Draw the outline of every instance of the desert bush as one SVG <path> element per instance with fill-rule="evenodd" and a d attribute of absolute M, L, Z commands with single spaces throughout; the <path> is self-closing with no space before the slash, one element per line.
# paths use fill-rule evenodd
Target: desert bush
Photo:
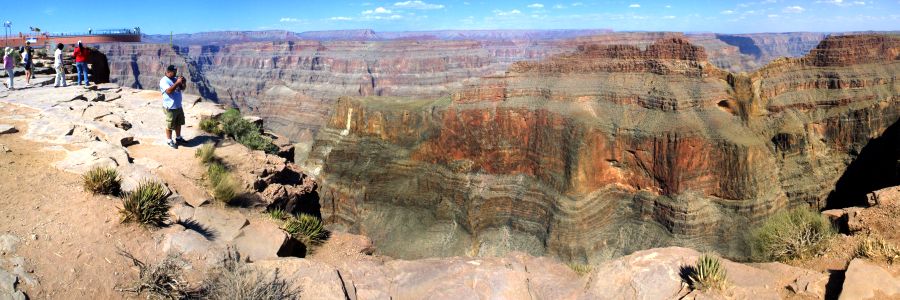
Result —
<path fill-rule="evenodd" d="M 875 260 L 883 260 L 892 264 L 895 262 L 900 261 L 900 249 L 878 236 L 872 235 L 866 235 L 859 243 L 856 250 L 855 256 L 869 258 Z"/>
<path fill-rule="evenodd" d="M 82 176 L 84 189 L 95 194 L 116 195 L 120 194 L 121 180 L 116 169 L 111 167 L 99 167 L 99 166 L 91 169 Z"/>
<path fill-rule="evenodd" d="M 797 208 L 775 214 L 751 231 L 750 236 L 751 253 L 753 258 L 760 261 L 783 261 L 805 257 L 816 254 L 821 251 L 827 240 L 832 237 L 835 231 L 830 222 L 818 213 L 806 208 Z"/>
<path fill-rule="evenodd" d="M 217 300 L 258 300 L 294 299 L 299 298 L 300 290 L 291 287 L 287 281 L 279 276 L 278 268 L 269 274 L 265 274 L 243 262 L 237 252 L 229 249 L 218 267 L 214 269 L 208 277 L 205 287 L 205 298 Z"/>
<path fill-rule="evenodd" d="M 261 134 L 257 131 L 252 131 L 244 135 L 238 137 L 237 140 L 240 144 L 244 145 L 249 148 L 255 150 L 261 150 L 265 152 L 270 154 L 277 153 L 278 149 L 272 142 L 272 139 Z"/>
<path fill-rule="evenodd" d="M 139 269 L 139 279 L 127 287 L 117 289 L 122 292 L 127 292 L 137 295 L 147 292 L 147 299 L 188 299 L 197 298 L 201 295 L 199 291 L 190 289 L 188 284 L 183 275 L 182 267 L 185 263 L 181 258 L 174 254 L 167 255 L 165 259 L 158 263 L 153 265 L 149 265 L 139 260 L 129 253 L 123 250 L 119 250 L 119 254 L 127 258 L 132 261 L 133 265 Z"/>
<path fill-rule="evenodd" d="M 591 265 L 585 264 L 572 262 L 568 262 L 567 266 L 580 276 L 583 276 L 590 273 L 592 269 Z"/>
<path fill-rule="evenodd" d="M 324 229 L 321 220 L 314 216 L 302 213 L 297 216 L 290 217 L 284 224 L 282 228 L 295 238 L 305 243 L 310 244 L 318 243 L 324 240 Z"/>
<path fill-rule="evenodd" d="M 222 132 L 219 128 L 219 121 L 213 118 L 206 118 L 202 120 L 201 120 L 199 124 L 200 129 L 204 131 L 205 132 L 210 133 L 216 135 L 220 135 L 223 133 Z"/>
<path fill-rule="evenodd" d="M 726 287 L 727 281 L 727 273 L 719 258 L 709 254 L 703 254 L 698 259 L 695 266 L 687 267 L 686 272 L 688 284 L 695 290 L 708 290 L 712 289 L 717 290 L 722 290 Z"/>
<path fill-rule="evenodd" d="M 209 181 L 211 187 L 215 187 L 227 174 L 227 168 L 221 163 L 216 161 L 212 161 L 207 167 L 207 178 Z"/>
<path fill-rule="evenodd" d="M 168 192 L 162 183 L 154 181 L 142 181 L 134 191 L 126 192 L 122 200 L 123 205 L 120 211 L 122 218 L 122 222 L 137 222 L 143 224 L 157 226 L 163 225 L 169 219 L 169 211 L 170 205 L 167 200 Z"/>
<path fill-rule="evenodd" d="M 228 204 L 232 203 L 235 199 L 238 193 L 239 187 L 232 177 L 228 174 L 224 174 L 218 181 L 213 188 L 213 195 L 215 199 L 224 203 Z"/>
<path fill-rule="evenodd" d="M 207 164 L 213 161 L 215 157 L 215 144 L 211 142 L 205 143 L 195 151 L 195 157 L 198 157 L 203 164 Z"/>
<path fill-rule="evenodd" d="M 278 148 L 273 144 L 271 139 L 261 134 L 260 129 L 257 125 L 244 119 L 238 110 L 232 108 L 228 110 L 219 117 L 219 121 L 222 125 L 222 132 L 230 136 L 239 143 L 253 150 L 261 150 L 271 154 L 277 152 Z"/>

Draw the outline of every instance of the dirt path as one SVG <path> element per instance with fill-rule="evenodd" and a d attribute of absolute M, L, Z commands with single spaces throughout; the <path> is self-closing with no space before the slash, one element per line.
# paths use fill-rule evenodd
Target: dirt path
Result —
<path fill-rule="evenodd" d="M 0 268 L 12 272 L 18 264 L 25 273 L 19 275 L 19 287 L 32 299 L 113 299 L 126 297 L 115 290 L 116 285 L 126 283 L 136 277 L 137 272 L 126 259 L 117 254 L 117 248 L 127 249 L 141 259 L 159 253 L 149 230 L 137 226 L 120 224 L 118 213 L 119 199 L 92 195 L 83 191 L 80 176 L 60 171 L 52 167 L 51 162 L 61 159 L 64 153 L 43 149 L 48 145 L 25 140 L 21 138 L 26 130 L 26 122 L 0 119 L 0 123 L 16 125 L 18 133 L 0 135 L 0 143 L 12 151 L 0 154 L 0 235 L 13 235 L 19 240 L 16 251 L 0 255 Z M 0 103 L 0 115 L 8 116 L 31 113 L 31 110 Z"/>

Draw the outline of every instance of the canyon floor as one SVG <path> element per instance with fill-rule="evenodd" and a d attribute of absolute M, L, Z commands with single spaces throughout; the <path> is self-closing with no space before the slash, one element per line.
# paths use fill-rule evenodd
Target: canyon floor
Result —
<path fill-rule="evenodd" d="M 774 299 L 900 299 L 900 265 L 854 257 L 855 246 L 866 234 L 875 233 L 896 245 L 900 243 L 900 226 L 895 217 L 900 214 L 900 188 L 894 187 L 877 192 L 878 204 L 868 208 L 850 208 L 831 213 L 848 216 L 849 233 L 834 238 L 825 252 L 812 258 L 784 263 L 740 263 L 723 260 L 729 276 L 729 287 L 723 292 L 693 292 L 679 275 L 681 268 L 693 264 L 701 253 L 691 249 L 678 247 L 647 249 L 592 266 L 567 265 L 554 259 L 514 252 L 501 257 L 455 257 L 402 260 L 380 255 L 367 237 L 334 231 L 325 243 L 300 251 L 286 249 L 290 239 L 264 212 L 265 199 L 234 207 L 213 202 L 203 184 L 203 168 L 193 153 L 204 141 L 218 142 L 217 153 L 253 195 L 252 185 L 260 176 L 260 168 L 287 164 L 282 159 L 250 150 L 233 142 L 196 131 L 200 117 L 221 113 L 221 108 L 209 102 L 186 103 L 188 144 L 176 150 L 162 144 L 160 125 L 162 121 L 154 91 L 142 91 L 105 84 L 90 90 L 75 86 L 54 89 L 49 77 L 38 77 L 32 87 L 11 91 L 0 88 L 0 123 L 16 128 L 0 137 L 0 299 L 90 299 L 142 298 L 146 296 L 117 291 L 137 278 L 138 270 L 118 252 L 124 249 L 143 261 L 157 262 L 170 253 L 178 253 L 188 262 L 183 267 L 193 285 L 198 285 L 223 252 L 233 246 L 257 270 L 277 270 L 289 284 L 301 290 L 302 299 Z M 95 165 L 111 165 L 121 172 L 125 191 L 146 178 L 163 181 L 172 192 L 172 223 L 160 229 L 120 223 L 118 199 L 84 192 L 80 174 Z"/>

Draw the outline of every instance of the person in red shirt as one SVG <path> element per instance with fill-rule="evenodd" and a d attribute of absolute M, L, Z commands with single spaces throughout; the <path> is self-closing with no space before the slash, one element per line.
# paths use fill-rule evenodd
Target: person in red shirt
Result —
<path fill-rule="evenodd" d="M 77 84 L 81 86 L 82 79 L 82 75 L 84 79 L 84 85 L 87 86 L 89 85 L 88 69 L 87 64 L 87 58 L 89 53 L 88 49 L 84 47 L 81 41 L 78 41 L 77 46 L 74 51 L 75 63 L 77 74 Z"/>

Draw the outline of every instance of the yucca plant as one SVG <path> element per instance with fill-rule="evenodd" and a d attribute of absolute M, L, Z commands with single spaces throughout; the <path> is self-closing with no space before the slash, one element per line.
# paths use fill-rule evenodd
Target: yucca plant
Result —
<path fill-rule="evenodd" d="M 709 254 L 703 254 L 698 259 L 695 266 L 691 267 L 688 272 L 688 283 L 692 289 L 699 290 L 708 290 L 712 289 L 719 290 L 723 290 L 727 283 L 727 273 L 719 258 Z"/>
<path fill-rule="evenodd" d="M 282 228 L 295 238 L 305 243 L 320 243 L 324 238 L 324 230 L 323 225 L 320 219 L 311 215 L 301 213 L 301 214 L 289 218 L 284 224 Z"/>
<path fill-rule="evenodd" d="M 120 193 L 121 180 L 116 169 L 111 167 L 102 167 L 98 166 L 91 169 L 82 176 L 84 189 L 94 194 L 117 195 Z"/>
<path fill-rule="evenodd" d="M 139 183 L 136 189 L 125 194 L 122 200 L 123 205 L 120 211 L 123 223 L 132 222 L 136 222 L 147 225 L 156 226 L 161 226 L 168 220 L 170 205 L 167 200 L 168 192 L 161 182 L 145 180 Z"/>
<path fill-rule="evenodd" d="M 269 217 L 275 220 L 283 220 L 286 216 L 286 214 L 284 210 L 277 208 L 273 208 L 275 209 L 270 209 L 266 212 Z"/>
<path fill-rule="evenodd" d="M 236 198 L 238 191 L 238 187 L 232 177 L 227 174 L 223 174 L 221 178 L 219 179 L 217 184 L 213 188 L 213 195 L 215 199 L 224 203 L 229 204 Z"/>
<path fill-rule="evenodd" d="M 195 151 L 195 157 L 198 157 L 203 164 L 207 164 L 213 161 L 215 157 L 215 144 L 211 142 L 207 142 L 209 143 L 205 143 Z"/>

